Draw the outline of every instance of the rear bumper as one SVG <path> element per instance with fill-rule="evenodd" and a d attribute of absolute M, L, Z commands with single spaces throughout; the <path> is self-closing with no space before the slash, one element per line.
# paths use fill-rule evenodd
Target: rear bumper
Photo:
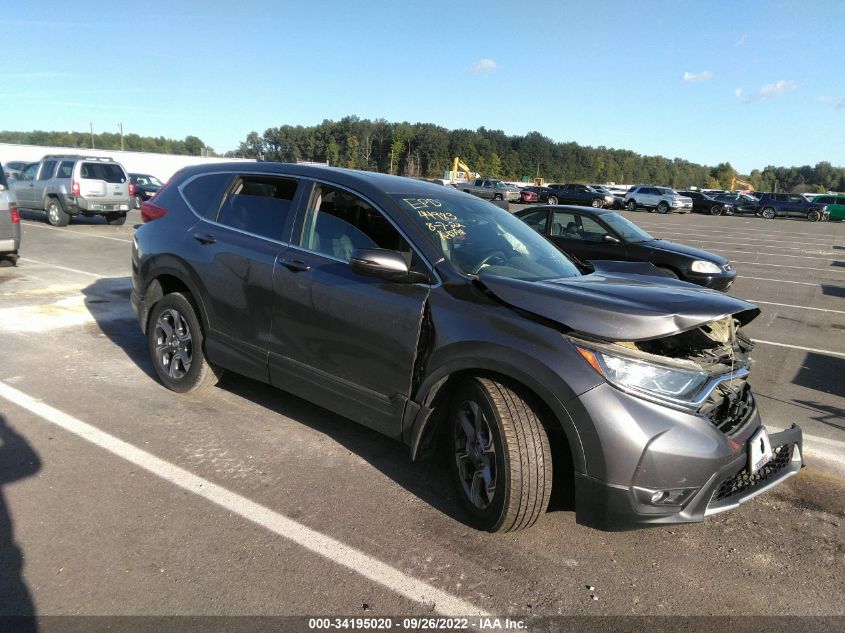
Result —
<path fill-rule="evenodd" d="M 7 237 L 0 237 L 0 254 L 11 253 L 17 252 L 19 250 L 21 241 L 20 226 L 19 224 L 13 224 L 11 230 L 11 236 L 7 232 Z"/>
<path fill-rule="evenodd" d="M 576 519 L 578 523 L 603 530 L 620 531 L 658 525 L 701 522 L 707 516 L 732 509 L 777 485 L 798 472 L 803 465 L 802 432 L 796 424 L 790 429 L 770 435 L 771 444 L 776 453 L 772 460 L 754 475 L 749 474 L 746 453 L 742 452 L 726 465 L 718 459 L 714 459 L 714 472 L 704 485 L 681 507 L 669 509 L 642 504 L 637 497 L 633 486 L 613 485 L 579 473 L 575 474 Z"/>
<path fill-rule="evenodd" d="M 104 200 L 88 199 L 83 197 L 73 196 L 63 196 L 64 209 L 70 214 L 97 215 L 105 213 L 127 213 L 131 208 L 131 202 L 129 198 L 125 200 L 117 199 L 119 200 L 109 199 L 108 201 Z"/>

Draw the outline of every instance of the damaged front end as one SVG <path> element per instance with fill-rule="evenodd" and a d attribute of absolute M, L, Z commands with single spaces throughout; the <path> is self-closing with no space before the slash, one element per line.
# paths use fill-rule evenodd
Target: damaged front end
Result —
<path fill-rule="evenodd" d="M 754 411 L 754 399 L 747 381 L 752 360 L 750 354 L 755 344 L 741 330 L 742 323 L 734 316 L 727 316 L 685 331 L 647 340 L 609 342 L 569 336 L 582 357 L 611 384 L 622 390 L 645 399 L 706 417 L 726 435 L 739 429 Z"/>

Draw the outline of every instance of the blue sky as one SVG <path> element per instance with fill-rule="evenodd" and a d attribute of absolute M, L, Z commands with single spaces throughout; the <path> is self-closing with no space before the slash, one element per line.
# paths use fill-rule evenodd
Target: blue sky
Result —
<path fill-rule="evenodd" d="M 182 138 L 193 133 L 220 152 L 235 148 L 250 133 L 283 124 L 310 125 L 351 114 L 394 121 L 433 122 L 451 129 L 485 127 L 516 135 L 536 130 L 555 140 L 626 149 L 711 164 L 726 160 L 742 172 L 768 165 L 845 164 L 845 0 L 758 2 L 622 2 L 583 1 L 482 2 L 313 0 L 293 2 L 283 0 L 102 2 L 42 0 L 7 4 L 0 15 L 5 70 L 0 79 L 0 129 L 88 130 L 116 132 L 121 121 L 126 133 Z"/>

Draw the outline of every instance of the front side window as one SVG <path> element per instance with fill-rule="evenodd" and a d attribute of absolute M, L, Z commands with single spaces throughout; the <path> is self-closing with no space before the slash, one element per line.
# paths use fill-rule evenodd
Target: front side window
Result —
<path fill-rule="evenodd" d="M 539 233 L 545 234 L 548 215 L 546 211 L 543 210 L 539 211 L 534 211 L 520 216 L 520 219 Z"/>
<path fill-rule="evenodd" d="M 644 230 L 626 218 L 614 212 L 602 214 L 602 220 L 626 242 L 643 242 L 655 239 Z"/>
<path fill-rule="evenodd" d="M 463 274 L 474 275 L 482 271 L 487 274 L 531 281 L 581 276 L 578 268 L 553 245 L 529 226 L 510 213 L 486 201 L 448 195 L 436 198 L 394 194 L 393 198 L 412 221 L 416 222 L 431 242 L 456 269 Z"/>
<path fill-rule="evenodd" d="M 20 175 L 19 180 L 26 181 L 30 181 L 34 179 L 36 172 L 38 168 L 38 164 L 36 163 L 28 166 Z"/>
<path fill-rule="evenodd" d="M 294 179 L 259 176 L 240 176 L 230 189 L 220 209 L 218 223 L 260 236 L 275 240 L 281 240 L 283 230 L 289 215 L 292 201 L 297 189 L 298 181 Z"/>
<path fill-rule="evenodd" d="M 395 251 L 404 256 L 410 267 L 414 268 L 413 252 L 409 244 L 382 213 L 366 201 L 351 192 L 325 184 L 317 184 L 312 193 L 303 225 L 301 244 L 306 249 L 348 262 L 356 249 L 387 249 Z"/>

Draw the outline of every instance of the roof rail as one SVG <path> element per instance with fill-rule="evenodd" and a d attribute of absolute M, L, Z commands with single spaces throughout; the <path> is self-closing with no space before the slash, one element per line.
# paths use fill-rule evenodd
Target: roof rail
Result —
<path fill-rule="evenodd" d="M 113 158 L 105 156 L 88 156 L 77 154 L 47 154 L 42 157 L 42 160 L 51 159 L 63 159 L 67 158 L 109 162 L 114 162 Z"/>

